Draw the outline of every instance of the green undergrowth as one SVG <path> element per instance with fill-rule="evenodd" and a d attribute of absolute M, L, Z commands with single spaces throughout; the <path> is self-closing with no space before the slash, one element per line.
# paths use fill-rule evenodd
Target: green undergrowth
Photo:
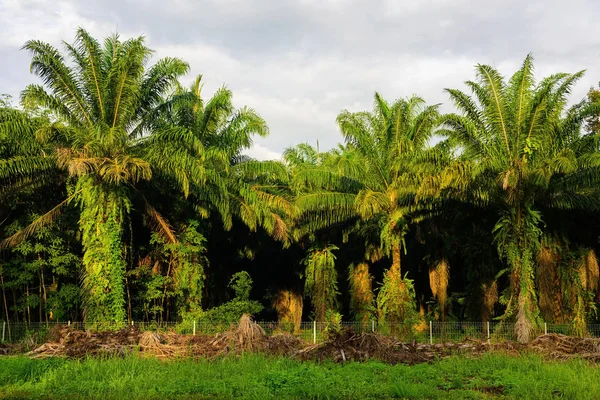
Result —
<path fill-rule="evenodd" d="M 268 358 L 256 355 L 239 358 L 227 358 L 214 361 L 195 360 L 162 361 L 132 356 L 124 359 L 89 359 L 78 361 L 59 359 L 34 360 L 23 357 L 0 357 L 0 397 L 7 399 L 217 399 L 384 399 L 392 398 L 423 399 L 583 399 L 600 399 L 600 368 L 581 360 L 573 360 L 566 362 L 549 362 L 535 355 L 511 356 L 499 354 L 488 354 L 477 360 L 457 356 L 429 364 L 391 366 L 377 362 L 345 364 L 302 362 L 281 358 Z"/>

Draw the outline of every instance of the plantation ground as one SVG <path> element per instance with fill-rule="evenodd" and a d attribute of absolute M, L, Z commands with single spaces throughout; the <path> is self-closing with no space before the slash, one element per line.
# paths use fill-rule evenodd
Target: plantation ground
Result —
<path fill-rule="evenodd" d="M 252 399 L 371 399 L 403 398 L 416 399 L 548 399 L 553 398 L 576 399 L 600 399 L 600 367 L 578 359 L 562 362 L 544 360 L 536 355 L 510 356 L 491 352 L 476 360 L 457 356 L 435 362 L 411 366 L 403 365 L 390 366 L 376 362 L 343 364 L 302 362 L 281 358 L 267 358 L 257 355 L 238 358 L 225 358 L 214 361 L 194 360 L 164 361 L 136 357 L 104 359 L 68 360 L 54 358 L 46 359 L 30 359 L 23 357 L 0 357 L 0 397 L 7 399 L 72 399 L 93 398 L 106 399 L 201 399 L 206 398 L 217 399 L 243 398 Z"/>

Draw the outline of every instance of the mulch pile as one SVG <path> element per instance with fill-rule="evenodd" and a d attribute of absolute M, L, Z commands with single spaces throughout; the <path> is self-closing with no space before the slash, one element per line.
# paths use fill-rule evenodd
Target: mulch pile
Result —
<path fill-rule="evenodd" d="M 281 334 L 268 336 L 260 326 L 253 322 L 249 316 L 243 315 L 237 327 L 229 331 L 215 336 L 205 335 L 182 335 L 171 332 L 163 334 L 149 331 L 141 332 L 136 327 L 130 327 L 114 332 L 99 332 L 81 331 L 65 326 L 52 333 L 54 339 L 25 354 L 32 358 L 60 357 L 75 358 L 82 358 L 88 356 L 117 356 L 129 354 L 136 350 L 143 356 L 150 356 L 158 358 L 196 357 L 212 359 L 229 354 L 240 354 L 246 352 L 262 352 L 275 355 L 291 356 L 306 344 L 300 339 L 288 334 Z"/>
<path fill-rule="evenodd" d="M 584 338 L 572 337 L 560 334 L 548 334 L 537 337 L 527 346 L 535 351 L 555 359 L 565 360 L 576 357 L 596 362 L 600 361 L 600 338 Z"/>
<path fill-rule="evenodd" d="M 476 357 L 491 351 L 499 351 L 516 355 L 530 350 L 549 358 L 562 360 L 577 357 L 596 362 L 600 362 L 600 338 L 578 338 L 555 334 L 542 335 L 526 345 L 512 342 L 492 343 L 477 341 L 438 344 L 408 343 L 374 333 L 357 334 L 348 329 L 331 336 L 323 343 L 313 345 L 289 334 L 279 334 L 270 336 L 248 316 L 244 315 L 237 326 L 224 333 L 213 336 L 207 335 L 184 335 L 173 333 L 140 332 L 134 326 L 115 332 L 99 332 L 79 331 L 65 325 L 51 334 L 52 340 L 24 355 L 34 358 L 56 357 L 79 358 L 90 356 L 122 356 L 136 351 L 142 356 L 166 359 L 189 357 L 196 358 L 213 359 L 226 355 L 253 352 L 284 356 L 301 360 L 332 360 L 338 362 L 375 360 L 392 364 L 412 364 L 429 362 L 457 354 Z"/>
<path fill-rule="evenodd" d="M 302 360 L 314 360 L 318 361 L 333 360 L 338 362 L 353 361 L 366 361 L 372 359 L 392 364 L 402 363 L 411 365 L 418 363 L 428 362 L 455 354 L 478 354 L 487 350 L 488 344 L 476 341 L 469 341 L 458 343 L 426 344 L 414 342 L 410 343 L 403 342 L 388 336 L 384 336 L 374 333 L 367 333 L 357 334 L 349 330 L 345 330 L 340 333 L 329 338 L 326 342 L 306 347 L 298 351 L 295 356 Z"/>
<path fill-rule="evenodd" d="M 128 354 L 134 349 L 138 342 L 140 335 L 139 329 L 132 327 L 113 332 L 102 332 L 92 333 L 89 331 L 82 331 L 74 329 L 68 326 L 64 326 L 51 334 L 56 338 L 58 335 L 58 340 L 52 340 L 25 354 L 27 356 L 34 358 L 42 358 L 58 356 L 73 358 L 80 358 L 90 355 L 106 355 L 111 356 Z"/>

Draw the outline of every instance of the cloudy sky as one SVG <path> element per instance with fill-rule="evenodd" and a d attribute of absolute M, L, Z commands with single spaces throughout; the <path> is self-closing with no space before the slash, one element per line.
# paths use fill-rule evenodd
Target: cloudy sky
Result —
<path fill-rule="evenodd" d="M 286 147 L 302 142 L 319 143 L 322 149 L 334 146 L 342 139 L 335 124 L 336 114 L 343 109 L 355 111 L 371 108 L 373 91 L 380 91 L 389 100 L 417 93 L 432 103 L 448 103 L 443 87 L 463 88 L 462 82 L 473 77 L 473 66 L 478 63 L 494 64 L 505 74 L 513 73 L 528 52 L 533 52 L 538 76 L 556 72 L 573 72 L 586 68 L 587 74 L 573 92 L 573 100 L 582 98 L 590 87 L 600 81 L 600 0 L 550 0 L 534 1 L 512 0 L 364 0 L 97 0 L 0 0 L 0 92 L 15 96 L 35 78 L 29 74 L 27 54 L 19 49 L 27 39 L 40 39 L 59 46 L 62 40 L 72 41 L 76 27 L 82 26 L 99 38 L 117 31 L 124 37 L 144 34 L 157 57 L 174 56 L 184 58 L 192 67 L 188 81 L 201 72 L 204 76 L 206 94 L 225 84 L 233 90 L 236 106 L 247 105 L 258 110 L 271 127 L 270 137 L 256 141 L 250 154 L 258 158 L 277 158 Z M 445 104 L 443 110 L 451 110 L 451 105 Z"/>

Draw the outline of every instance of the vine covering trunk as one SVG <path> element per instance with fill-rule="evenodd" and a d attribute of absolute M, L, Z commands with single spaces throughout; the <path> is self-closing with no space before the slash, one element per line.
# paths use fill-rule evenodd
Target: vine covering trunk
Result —
<path fill-rule="evenodd" d="M 84 274 L 83 281 L 83 290 L 85 302 L 85 322 L 90 323 L 104 322 L 117 323 L 124 323 L 126 319 L 124 278 L 125 270 L 125 264 L 123 253 L 122 231 L 124 215 L 128 207 L 118 192 L 102 185 L 94 185 L 91 178 L 82 178 L 85 180 L 82 184 L 80 227 L 82 234 Z"/>

